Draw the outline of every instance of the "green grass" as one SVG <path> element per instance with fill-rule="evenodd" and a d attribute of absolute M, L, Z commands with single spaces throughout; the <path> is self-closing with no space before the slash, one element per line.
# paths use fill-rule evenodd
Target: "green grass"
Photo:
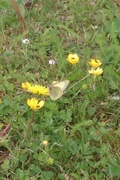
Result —
<path fill-rule="evenodd" d="M 19 0 L 21 12 L 24 16 L 27 27 L 30 43 L 29 45 L 24 45 L 21 40 L 27 32 L 23 33 L 19 19 L 10 1 L 1 0 L 0 5 L 0 83 L 0 94 L 2 101 L 0 105 L 0 131 L 2 131 L 7 124 L 11 124 L 11 128 L 0 140 L 0 180 L 69 180 L 120 180 L 120 126 L 119 124 L 120 116 L 120 23 L 120 3 L 116 0 L 103 0 L 99 1 L 81 0 L 68 0 L 58 1 L 54 0 L 44 1 L 33 1 L 33 6 L 31 10 L 26 10 Z M 24 135 L 27 129 L 27 125 L 31 117 L 31 111 L 26 102 L 28 98 L 33 97 L 33 95 L 24 91 L 20 84 L 27 81 L 45 86 L 49 85 L 54 81 L 66 80 L 67 78 L 70 82 L 65 94 L 60 99 L 53 101 L 47 96 L 44 107 L 36 111 L 34 121 L 30 130 L 23 144 L 22 142 Z M 103 74 L 94 79 L 91 75 L 81 81 L 88 73 L 89 67 L 88 61 L 92 58 L 96 58 L 102 61 Z M 69 53 L 77 53 L 80 57 L 80 62 L 76 65 L 69 64 L 66 59 Z M 47 62 L 52 58 L 58 62 L 53 66 Z M 45 139 L 49 145 L 45 147 L 42 143 Z M 9 154 L 4 157 L 2 155 L 9 150 Z M 73 86 L 77 81 L 80 81 L 77 85 Z M 44 98 L 39 95 L 39 99 Z M 119 99 L 113 99 L 117 96 Z M 83 88 L 84 84 L 87 88 Z"/>

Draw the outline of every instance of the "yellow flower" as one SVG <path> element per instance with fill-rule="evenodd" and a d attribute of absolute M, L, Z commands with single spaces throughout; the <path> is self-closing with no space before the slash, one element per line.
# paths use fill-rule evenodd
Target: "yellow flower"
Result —
<path fill-rule="evenodd" d="M 43 100 L 39 102 L 36 98 L 32 98 L 30 99 L 27 100 L 28 107 L 29 105 L 31 109 L 35 111 L 38 110 L 43 107 L 44 103 L 44 101 Z"/>
<path fill-rule="evenodd" d="M 32 85 L 28 87 L 28 91 L 35 94 L 42 95 L 49 95 L 50 94 L 48 86 L 47 88 L 43 86 L 39 85 Z"/>
<path fill-rule="evenodd" d="M 27 89 L 32 85 L 28 82 L 24 83 L 22 83 L 22 87 L 23 89 Z"/>
<path fill-rule="evenodd" d="M 97 69 L 92 69 L 88 71 L 89 73 L 94 75 L 94 78 L 98 77 L 97 76 L 102 74 L 103 73 L 103 69 L 98 67 Z"/>
<path fill-rule="evenodd" d="M 97 68 L 103 63 L 99 60 L 91 59 L 91 61 L 89 61 L 90 66 L 94 68 Z"/>
<path fill-rule="evenodd" d="M 69 54 L 67 60 L 69 63 L 73 64 L 77 64 L 79 61 L 79 56 L 76 54 Z"/>

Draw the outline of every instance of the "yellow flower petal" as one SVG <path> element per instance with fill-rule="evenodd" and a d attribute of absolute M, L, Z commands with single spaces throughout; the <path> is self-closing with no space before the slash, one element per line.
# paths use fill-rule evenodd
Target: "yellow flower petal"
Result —
<path fill-rule="evenodd" d="M 28 82 L 24 83 L 22 83 L 22 87 L 23 89 L 27 89 L 32 85 Z"/>
<path fill-rule="evenodd" d="M 99 60 L 91 59 L 90 63 L 89 61 L 88 63 L 89 63 L 91 67 L 96 68 L 97 68 L 103 63 Z"/>
<path fill-rule="evenodd" d="M 103 73 L 103 69 L 98 67 L 97 69 L 92 69 L 88 71 L 89 73 L 94 75 L 94 78 L 98 77 L 97 76 L 102 74 Z"/>
<path fill-rule="evenodd" d="M 44 101 L 43 100 L 39 102 L 37 106 L 41 107 L 40 108 L 44 106 Z"/>

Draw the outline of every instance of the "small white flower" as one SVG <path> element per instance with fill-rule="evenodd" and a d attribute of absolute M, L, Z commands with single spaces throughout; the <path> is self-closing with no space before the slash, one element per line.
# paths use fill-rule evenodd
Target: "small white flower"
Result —
<path fill-rule="evenodd" d="M 29 39 L 24 39 L 23 38 L 22 43 L 27 44 L 31 43 L 30 42 Z"/>
<path fill-rule="evenodd" d="M 98 28 L 95 24 L 95 26 L 92 25 L 92 27 L 94 30 Z"/>
<path fill-rule="evenodd" d="M 56 63 L 55 60 L 49 60 L 49 64 L 52 65 L 54 65 Z"/>

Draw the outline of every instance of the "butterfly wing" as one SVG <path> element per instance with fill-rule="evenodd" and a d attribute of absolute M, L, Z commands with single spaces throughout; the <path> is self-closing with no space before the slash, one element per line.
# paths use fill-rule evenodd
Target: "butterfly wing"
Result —
<path fill-rule="evenodd" d="M 63 92 L 61 88 L 56 86 L 53 86 L 52 88 L 51 86 L 50 97 L 52 100 L 56 100 L 60 98 L 63 94 Z"/>
<path fill-rule="evenodd" d="M 62 89 L 62 91 L 64 91 L 68 85 L 69 84 L 69 80 L 63 80 L 65 81 L 58 82 L 53 85 L 53 87 L 58 87 Z"/>
<path fill-rule="evenodd" d="M 63 94 L 64 90 L 65 90 L 69 83 L 69 80 L 63 80 L 65 81 L 61 81 L 56 83 L 52 85 L 50 92 L 50 97 L 52 100 L 56 100 L 60 98 Z"/>

